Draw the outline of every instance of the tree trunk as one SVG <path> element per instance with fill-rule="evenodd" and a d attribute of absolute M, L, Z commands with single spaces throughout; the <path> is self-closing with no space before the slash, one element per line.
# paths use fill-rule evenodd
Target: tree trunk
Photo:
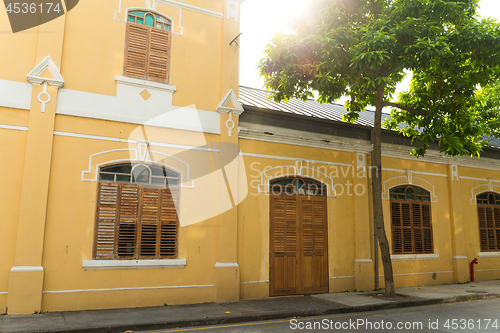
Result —
<path fill-rule="evenodd" d="M 381 119 L 385 85 L 381 84 L 377 90 L 376 108 L 372 141 L 373 146 L 372 163 L 372 185 L 373 207 L 378 239 L 380 248 L 384 272 L 385 288 L 385 296 L 395 296 L 395 291 L 392 264 L 390 256 L 390 250 L 388 241 L 385 230 L 382 203 L 382 184 L 381 145 Z"/>

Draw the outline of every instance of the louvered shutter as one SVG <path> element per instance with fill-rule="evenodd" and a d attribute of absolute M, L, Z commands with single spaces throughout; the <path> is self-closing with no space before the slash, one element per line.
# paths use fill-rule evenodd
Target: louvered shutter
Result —
<path fill-rule="evenodd" d="M 402 220 L 401 211 L 401 203 L 397 202 L 391 202 L 391 212 L 393 231 L 393 249 L 394 253 L 400 253 L 403 251 L 402 230 L 402 225 L 401 218 Z"/>
<path fill-rule="evenodd" d="M 162 82 L 166 82 L 168 77 L 168 66 L 170 42 L 170 32 L 153 28 L 150 32 L 149 58 L 148 73 L 148 79 Z"/>
<path fill-rule="evenodd" d="M 118 226 L 117 257 L 133 259 L 136 255 L 136 246 L 137 226 L 139 211 L 139 187 L 134 184 L 121 184 L 120 187 L 119 207 Z"/>
<path fill-rule="evenodd" d="M 141 207 L 140 230 L 141 234 L 140 237 L 140 257 L 155 257 L 157 253 L 157 232 L 158 228 L 159 212 L 160 190 L 151 188 L 143 188 L 141 196 Z"/>
<path fill-rule="evenodd" d="M 421 204 L 422 208 L 423 233 L 423 237 L 424 251 L 426 253 L 433 253 L 433 238 L 432 233 L 431 212 L 431 208 L 430 204 Z"/>
<path fill-rule="evenodd" d="M 149 41 L 150 29 L 145 26 L 133 23 L 127 23 L 126 49 L 126 53 L 124 67 L 124 75 L 126 76 L 143 79 L 147 79 L 147 73 L 149 53 Z"/>
<path fill-rule="evenodd" d="M 177 255 L 177 245 L 178 223 L 178 216 L 176 208 L 178 201 L 179 190 L 178 187 L 170 187 L 161 191 L 161 215 L 160 238 L 160 256 L 172 258 Z"/>
<path fill-rule="evenodd" d="M 117 184 L 103 183 L 99 183 L 98 194 L 96 226 L 96 231 L 94 253 L 94 257 L 97 259 L 112 259 L 114 251 L 115 231 L 115 225 L 117 214 L 117 206 L 119 189 Z"/>

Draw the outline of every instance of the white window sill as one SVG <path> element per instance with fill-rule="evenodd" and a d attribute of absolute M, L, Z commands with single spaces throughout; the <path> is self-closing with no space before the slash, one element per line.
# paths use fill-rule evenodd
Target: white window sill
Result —
<path fill-rule="evenodd" d="M 500 256 L 500 252 L 479 252 L 478 255 L 479 258 L 499 258 Z"/>
<path fill-rule="evenodd" d="M 394 261 L 401 261 L 420 260 L 436 260 L 439 258 L 439 254 L 398 254 L 396 255 L 391 255 L 391 260 Z"/>
<path fill-rule="evenodd" d="M 184 268 L 186 265 L 186 259 L 153 259 L 151 260 L 84 260 L 82 265 L 84 270 L 101 270 L 124 269 L 148 269 L 171 268 Z"/>
<path fill-rule="evenodd" d="M 145 88 L 151 88 L 158 89 L 170 92 L 172 93 L 176 91 L 176 87 L 163 83 L 152 81 L 145 80 L 141 79 L 137 79 L 129 77 L 119 76 L 115 76 L 115 81 L 119 84 L 123 84 L 140 87 Z"/>

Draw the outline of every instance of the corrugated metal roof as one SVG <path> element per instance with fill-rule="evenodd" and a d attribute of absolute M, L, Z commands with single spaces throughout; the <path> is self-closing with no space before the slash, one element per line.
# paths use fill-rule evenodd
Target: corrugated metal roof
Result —
<path fill-rule="evenodd" d="M 349 112 L 339 104 L 321 104 L 311 99 L 304 101 L 296 99 L 291 99 L 286 104 L 285 102 L 277 103 L 272 100 L 267 100 L 270 94 L 267 91 L 243 86 L 240 86 L 239 93 L 239 99 L 243 106 L 250 106 L 300 115 L 323 119 L 327 119 L 333 121 L 342 122 L 342 115 Z M 373 127 L 374 117 L 375 112 L 367 110 L 360 113 L 360 117 L 354 124 Z M 382 120 L 385 120 L 390 115 L 386 114 L 382 114 Z"/>
<path fill-rule="evenodd" d="M 239 88 L 239 99 L 243 107 L 250 106 L 289 113 L 316 118 L 325 119 L 340 122 L 342 122 L 342 115 L 349 112 L 339 104 L 321 104 L 311 99 L 304 101 L 296 99 L 290 99 L 288 103 L 283 102 L 277 103 L 271 99 L 267 100 L 270 94 L 265 90 L 241 86 Z M 373 127 L 375 111 L 366 110 L 361 112 L 358 120 L 353 123 L 364 126 Z M 490 139 L 490 145 L 500 149 L 500 139 Z M 382 113 L 382 120 L 383 122 L 390 114 Z M 400 128 L 405 126 L 405 124 L 401 124 Z"/>

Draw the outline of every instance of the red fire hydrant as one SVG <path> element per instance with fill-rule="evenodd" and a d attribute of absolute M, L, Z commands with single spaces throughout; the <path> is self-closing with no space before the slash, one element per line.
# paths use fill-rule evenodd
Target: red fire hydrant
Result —
<path fill-rule="evenodd" d="M 471 282 L 474 282 L 474 265 L 478 263 L 478 259 L 476 258 L 475 258 L 471 261 L 470 265 L 471 277 Z"/>

